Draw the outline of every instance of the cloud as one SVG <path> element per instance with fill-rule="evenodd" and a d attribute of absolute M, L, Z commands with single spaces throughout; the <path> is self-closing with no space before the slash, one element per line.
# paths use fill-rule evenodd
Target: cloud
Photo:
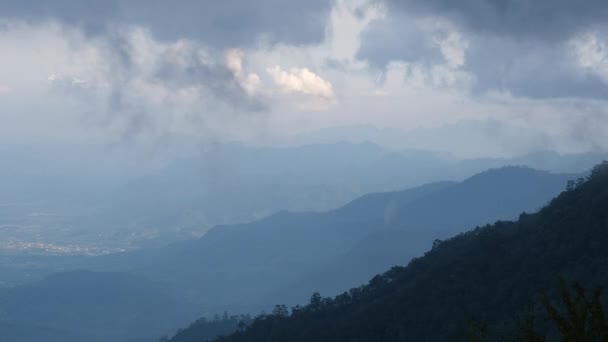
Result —
<path fill-rule="evenodd" d="M 434 64 L 443 62 L 443 56 L 434 39 L 434 32 L 423 27 L 422 23 L 415 18 L 409 17 L 394 16 L 389 14 L 385 17 L 374 20 L 368 28 L 362 34 L 362 44 L 357 52 L 357 58 L 364 59 L 369 61 L 374 65 L 381 66 L 385 66 L 394 61 L 419 61 L 425 64 Z"/>
<path fill-rule="evenodd" d="M 493 120 L 537 131 L 547 137 L 547 147 L 568 151 L 607 146 L 605 140 L 608 115 L 605 30 L 599 20 L 569 24 L 557 34 L 538 32 L 523 33 L 531 27 L 507 29 L 517 18 L 473 21 L 473 15 L 460 8 L 476 4 L 487 10 L 497 2 L 482 1 L 444 2 L 343 0 L 299 2 L 273 0 L 249 1 L 228 0 L 220 2 L 187 0 L 178 2 L 133 0 L 97 1 L 59 0 L 52 2 L 38 0 L 10 1 L 0 0 L 0 80 L 11 96 L 0 96 L 0 139 L 12 141 L 66 139 L 78 142 L 101 141 L 161 144 L 165 141 L 218 141 L 239 141 L 278 145 L 284 136 L 318 128 L 358 124 L 408 129 L 455 124 L 464 120 Z M 539 143 L 526 140 L 513 147 L 512 143 L 496 144 L 504 154 L 537 148 Z M 502 1 L 510 6 L 534 6 L 523 2 Z M 419 148 L 434 146 L 427 141 L 420 141 Z M 479 147 L 476 152 L 489 154 L 493 152 Z M 442 146 L 452 146 L 448 140 Z"/>
<path fill-rule="evenodd" d="M 608 84 L 608 39 L 602 40 L 595 34 L 589 34 L 582 35 L 571 40 L 570 45 L 574 49 L 574 53 L 580 66 L 592 72 L 602 78 Z"/>
<path fill-rule="evenodd" d="M 587 1 L 581 4 L 569 1 L 553 1 L 541 0 L 532 2 L 516 0 L 494 1 L 489 0 L 456 2 L 440 0 L 421 1 L 415 0 L 403 1 L 385 0 L 387 18 L 375 20 L 363 34 L 363 43 L 357 55 L 382 70 L 391 62 L 398 61 L 427 65 L 448 64 L 470 74 L 474 81 L 472 90 L 480 95 L 496 92 L 508 93 L 519 97 L 535 99 L 570 98 L 608 99 L 608 83 L 604 74 L 602 42 L 598 37 L 603 37 L 608 30 L 608 26 L 603 19 L 608 16 L 608 3 L 604 1 Z M 580 37 L 597 37 L 585 40 L 588 44 L 584 44 Z M 572 53 L 573 46 L 578 53 Z"/>
<path fill-rule="evenodd" d="M 246 75 L 243 70 L 243 51 L 236 49 L 230 49 L 226 54 L 225 59 L 226 67 L 232 71 L 234 77 L 249 96 L 254 96 L 258 91 L 261 85 L 261 80 L 259 76 L 255 73 L 250 73 Z"/>
<path fill-rule="evenodd" d="M 287 92 L 298 93 L 330 100 L 334 98 L 334 92 L 332 84 L 306 68 L 293 68 L 287 71 L 283 70 L 280 66 L 275 66 L 272 68 L 268 68 L 267 71 L 271 76 L 276 84 L 283 90 Z"/>
<path fill-rule="evenodd" d="M 3 95 L 9 94 L 11 91 L 11 89 L 7 86 L 1 85 L 0 83 L 0 96 Z"/>
<path fill-rule="evenodd" d="M 462 35 L 458 32 L 450 32 L 442 39 L 437 39 L 436 42 L 448 66 L 452 68 L 459 68 L 465 65 L 466 61 L 466 57 L 465 56 L 469 43 L 463 39 Z"/>
<path fill-rule="evenodd" d="M 599 25 L 605 25 L 605 19 L 608 15 L 608 2 L 601 0 L 588 0 L 580 2 L 565 0 L 538 0 L 534 1 L 518 0 L 465 0 L 461 1 L 441 0 L 385 0 L 385 4 L 389 7 L 389 11 L 396 11 L 408 13 L 414 13 L 419 16 L 440 16 L 448 19 L 469 31 L 492 35 L 505 36 L 519 39 L 543 41 L 551 40 L 562 41 L 567 38 Z"/>
<path fill-rule="evenodd" d="M 152 141 L 175 135 L 211 136 L 224 129 L 222 125 L 238 116 L 257 115 L 267 109 L 266 99 L 258 95 L 257 89 L 260 85 L 254 73 L 247 72 L 245 54 L 239 54 L 239 69 L 227 61 L 225 51 L 218 51 L 196 41 L 185 39 L 170 41 L 160 41 L 143 28 L 134 28 L 116 31 L 113 38 L 87 36 L 79 30 L 49 23 L 37 24 L 13 23 L 0 32 L 0 48 L 3 52 L 3 62 L 0 66 L 0 79 L 13 89 L 11 99 L 3 97 L 4 118 L 18 114 L 19 119 L 7 119 L 6 129 L 13 125 L 14 131 L 32 131 L 28 126 L 38 125 L 47 118 L 55 118 L 56 125 L 46 127 L 83 125 L 81 131 L 95 131 L 109 141 L 144 140 Z M 75 131 L 60 133 L 48 131 L 52 135 L 73 135 Z M 119 39 L 121 43 L 120 49 L 114 45 Z"/>
<path fill-rule="evenodd" d="M 212 47 L 224 48 L 254 45 L 261 39 L 271 43 L 313 44 L 322 41 L 324 36 L 324 25 L 332 4 L 330 0 L 289 1 L 271 0 L 250 1 L 232 0 L 216 1 L 182 0 L 177 2 L 161 0 L 59 0 L 55 1 L 37 0 L 24 0 L 18 1 L 0 0 L 0 17 L 23 20 L 38 23 L 42 20 L 54 20 L 83 29 L 89 34 L 103 34 L 117 26 L 143 26 L 150 30 L 159 40 L 171 40 L 185 38 L 199 40 Z"/>
<path fill-rule="evenodd" d="M 465 36 L 453 25 L 449 22 L 437 17 L 422 18 L 394 15 L 375 19 L 362 35 L 363 42 L 357 53 L 357 57 L 371 62 L 377 66 L 384 66 L 395 61 L 415 62 L 429 66 L 441 64 L 446 64 L 452 68 L 458 68 L 466 65 L 466 54 L 469 44 Z"/>
<path fill-rule="evenodd" d="M 246 74 L 243 68 L 243 54 L 238 50 L 229 50 L 225 52 L 217 51 L 192 41 L 182 39 L 171 43 L 153 40 L 153 46 L 150 50 L 161 49 L 160 53 L 151 51 L 148 57 L 156 56 L 146 76 L 151 80 L 170 88 L 176 89 L 192 87 L 200 87 L 201 95 L 211 100 L 218 100 L 228 105 L 246 112 L 257 112 L 265 109 L 266 105 L 263 98 L 257 96 L 256 92 L 260 82 L 254 73 Z M 134 50 L 138 55 L 147 48 L 134 46 Z M 152 39 L 149 35 L 148 39 Z"/>
<path fill-rule="evenodd" d="M 83 88 L 85 89 L 90 87 L 90 84 L 85 80 L 75 77 L 65 76 L 52 74 L 48 76 L 48 81 L 54 86 L 68 88 Z"/>
<path fill-rule="evenodd" d="M 14 20 L 24 20 L 33 24 L 40 24 L 41 21 L 54 20 L 76 27 L 83 29 L 87 34 L 98 34 L 106 30 L 108 23 L 117 17 L 119 9 L 119 2 L 116 0 L 90 0 L 86 1 L 70 0 L 58 0 L 54 1 L 34 0 L 13 1 L 9 0 L 0 0 L 0 18 Z"/>
<path fill-rule="evenodd" d="M 504 92 L 520 97 L 536 99 L 577 98 L 600 99 L 608 99 L 608 83 L 602 81 L 598 74 L 590 70 L 585 70 L 573 56 L 569 43 L 565 42 L 557 44 L 539 44 L 510 39 L 503 39 L 495 37 L 478 37 L 473 40 L 467 54 L 469 61 L 465 69 L 476 77 L 475 91 L 483 93 L 490 92 Z"/>

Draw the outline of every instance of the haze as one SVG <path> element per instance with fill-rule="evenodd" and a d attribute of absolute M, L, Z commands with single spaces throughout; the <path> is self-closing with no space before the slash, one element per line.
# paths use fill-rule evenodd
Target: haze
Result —
<path fill-rule="evenodd" d="M 537 227 L 606 226 L 596 212 L 605 205 L 603 178 L 608 151 L 608 2 L 597 0 L 573 1 L 323 0 L 297 1 L 29 0 L 0 0 L 0 341 L 121 341 L 208 341 L 225 334 L 227 341 L 270 341 L 270 335 L 293 341 L 449 340 L 467 329 L 457 314 L 436 314 L 446 330 L 419 330 L 384 319 L 373 329 L 411 333 L 378 336 L 354 328 L 372 312 L 389 312 L 389 305 L 368 309 L 385 294 L 377 273 L 397 284 L 386 301 L 400 298 L 414 306 L 419 284 L 440 282 L 440 274 L 473 268 L 472 279 L 487 271 L 474 268 L 478 259 L 523 266 L 529 257 L 510 240 L 502 242 L 522 258 L 506 261 L 488 251 L 463 252 L 486 242 L 476 235 L 481 226 L 495 240 L 521 233 L 516 227 Z M 572 267 L 555 269 L 590 287 L 603 278 L 564 260 L 585 260 L 600 265 L 605 255 L 568 249 L 566 241 L 557 249 L 527 241 L 525 245 Z M 514 324 L 517 311 L 506 304 L 486 311 L 489 301 L 462 300 L 444 305 L 474 310 L 490 325 Z M 560 283 L 539 278 L 521 292 L 521 306 L 535 302 L 532 294 Z M 505 283 L 521 284 L 522 272 L 502 273 L 491 298 L 502 303 Z M 352 289 L 359 289 L 370 296 L 324 300 Z M 606 232 L 584 235 L 601 242 Z M 396 308 L 391 317 L 413 318 Z M 430 286 L 441 294 L 456 290 Z M 580 201 L 560 206 L 576 194 Z M 330 337 L 320 331 L 341 331 Z M 536 242 L 530 234 L 519 239 Z M 279 328 L 267 330 L 264 321 Z"/>

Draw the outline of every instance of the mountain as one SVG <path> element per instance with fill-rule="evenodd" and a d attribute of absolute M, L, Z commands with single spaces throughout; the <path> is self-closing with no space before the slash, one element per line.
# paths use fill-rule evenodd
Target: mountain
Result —
<path fill-rule="evenodd" d="M 406 130 L 393 127 L 377 127 L 369 125 L 359 125 L 328 127 L 315 131 L 307 132 L 295 137 L 295 142 L 302 144 L 330 144 L 338 141 L 355 143 L 370 142 L 391 150 L 412 149 L 431 151 L 449 151 L 449 155 L 456 155 L 462 158 L 471 159 L 480 158 L 487 159 L 487 156 L 507 155 L 516 156 L 534 151 L 529 155 L 513 158 L 509 162 L 496 165 L 486 164 L 485 168 L 502 166 L 507 164 L 514 165 L 522 165 L 557 172 L 580 172 L 584 169 L 589 169 L 607 155 L 606 150 L 576 154 L 560 154 L 543 150 L 550 146 L 557 150 L 568 150 L 577 145 L 574 141 L 569 144 L 563 135 L 549 135 L 544 131 L 521 125 L 493 119 L 483 120 L 465 120 L 432 127 L 418 127 Z M 575 164 L 571 163 L 576 158 L 584 163 Z M 555 155 L 558 159 L 547 159 L 548 155 Z M 523 164 L 515 163 L 518 159 L 527 161 Z M 535 158 L 545 154 L 543 158 Z"/>
<path fill-rule="evenodd" d="M 283 306 L 277 306 L 271 314 L 258 316 L 249 327 L 217 342 L 298 341 L 449 341 L 465 340 L 472 321 L 479 320 L 487 326 L 487 340 L 496 340 L 500 337 L 510 336 L 520 323 L 519 319 L 538 310 L 534 305 L 543 293 L 550 298 L 560 297 L 559 278 L 580 282 L 590 289 L 608 282 L 608 250 L 604 247 L 608 242 L 608 161 L 595 167 L 587 179 L 576 184 L 569 184 L 568 188 L 537 213 L 531 214 L 522 213 L 516 222 L 499 221 L 494 224 L 476 228 L 434 245 L 424 256 L 413 260 L 405 267 L 394 267 L 389 271 L 373 278 L 368 284 L 332 298 L 323 298 L 317 294 L 313 295 L 308 305 L 290 310 Z M 555 341 L 557 332 L 541 322 L 540 328 Z M 178 337 L 171 342 L 181 342 Z"/>
<path fill-rule="evenodd" d="M 259 148 L 242 146 L 237 144 L 227 144 L 202 152 L 198 155 L 174 161 L 159 172 L 129 183 L 116 196 L 108 210 L 115 218 L 125 222 L 136 222 L 154 227 L 176 225 L 196 231 L 219 224 L 231 224 L 250 221 L 264 217 L 281 210 L 298 211 L 324 211 L 338 207 L 363 194 L 423 184 L 441 179 L 453 179 L 454 175 L 435 170 L 448 170 L 436 167 L 448 163 L 439 156 L 427 151 L 390 151 L 370 143 L 333 143 L 335 144 L 312 145 L 277 148 Z M 419 170 L 413 171 L 411 165 L 416 165 Z"/>
<path fill-rule="evenodd" d="M 83 334 L 79 334 L 71 332 L 28 324 L 21 325 L 17 324 L 4 323 L 0 322 L 0 341 L 15 342 L 37 342 L 41 341 L 50 342 L 75 342 L 79 341 L 102 342 L 104 341 L 91 336 Z"/>
<path fill-rule="evenodd" d="M 99 257 L 58 259 L 58 268 L 89 268 L 98 272 L 80 271 L 58 273 L 34 283 L 0 290 L 0 323 L 8 329 L 5 333 L 17 336 L 28 342 L 37 334 L 55 336 L 66 341 L 94 340 L 139 341 L 169 333 L 199 315 L 228 311 L 233 312 L 253 313 L 270 308 L 277 302 L 293 305 L 304 303 L 312 291 L 321 291 L 326 295 L 333 295 L 365 281 L 375 274 L 396 264 L 403 265 L 429 248 L 435 240 L 463 231 L 468 226 L 515 218 L 523 211 L 539 209 L 577 175 L 556 174 L 519 167 L 508 167 L 483 172 L 460 182 L 445 182 L 433 183 L 406 190 L 365 195 L 337 209 L 324 212 L 281 212 L 247 224 L 217 226 L 198 240 L 181 242 L 165 247 L 144 249 L 140 251 Z M 225 322 L 199 323 L 222 333 L 234 328 L 235 321 Z M 36 263 L 45 261 L 34 258 L 28 258 Z"/>
<path fill-rule="evenodd" d="M 454 186 L 401 207 L 388 218 L 389 224 L 414 229 L 426 231 L 438 231 L 438 237 L 450 236 L 473 226 L 502 219 L 514 218 L 523 210 L 536 210 L 543 206 L 565 186 L 568 177 L 573 178 L 573 175 L 552 175 L 546 172 L 534 170 L 522 167 L 509 167 L 492 170 L 475 175 Z"/>
<path fill-rule="evenodd" d="M 36 341 L 51 341 L 55 340 L 64 342 L 97 341 L 131 341 L 137 338 L 154 337 L 173 331 L 178 326 L 192 319 L 196 312 L 193 308 L 168 296 L 162 286 L 142 278 L 120 273 L 104 273 L 84 271 L 75 271 L 55 274 L 35 283 L 0 290 L 0 336 L 11 336 L 1 341 L 21 342 Z"/>
<path fill-rule="evenodd" d="M 253 221 L 282 210 L 299 211 L 324 211 L 338 207 L 365 193 L 385 191 L 422 184 L 438 180 L 464 177 L 467 173 L 450 174 L 443 159 L 430 151 L 391 151 L 369 143 L 335 143 L 331 144 L 284 147 L 255 147 L 236 144 L 222 144 L 171 160 L 160 166 L 144 162 L 138 163 L 140 157 L 125 161 L 126 156 L 115 156 L 110 152 L 103 153 L 95 149 L 79 151 L 55 149 L 50 151 L 24 148 L 0 148 L 0 157 L 6 166 L 0 170 L 0 225 L 9 226 L 2 231 L 2 241 L 16 241 L 12 244 L 0 242 L 0 254 L 6 250 L 42 253 L 100 254 L 152 245 L 156 246 L 200 236 L 213 226 Z M 99 156 L 100 160 L 90 161 L 87 152 Z M 36 251 L 35 242 L 50 245 Z M 133 164 L 142 164 L 133 171 Z"/>
<path fill-rule="evenodd" d="M 475 173 L 508 165 L 519 165 L 560 173 L 574 173 L 589 169 L 600 157 L 596 154 L 563 155 L 549 152 L 537 153 L 516 158 L 489 158 L 456 160 L 436 152 L 410 149 L 390 150 L 368 142 L 353 143 L 335 142 L 337 143 L 284 147 L 254 147 L 235 144 L 224 144 L 192 156 L 175 160 L 159 171 L 129 182 L 109 196 L 95 215 L 89 219 L 96 226 L 105 225 L 104 231 L 112 241 L 134 241 L 125 248 L 154 245 L 162 245 L 168 242 L 200 236 L 215 225 L 228 225 L 261 219 L 279 211 L 325 211 L 341 207 L 350 201 L 368 193 L 383 192 L 412 187 L 439 181 L 460 181 Z"/>
<path fill-rule="evenodd" d="M 461 181 L 472 174 L 506 165 L 521 165 L 554 172 L 575 173 L 589 169 L 601 156 L 596 153 L 565 155 L 549 152 L 540 152 L 516 158 L 457 159 L 443 153 L 409 148 L 389 149 L 363 140 L 355 143 L 339 142 L 283 147 L 259 147 L 230 143 L 207 146 L 201 150 L 157 155 L 114 150 L 97 146 L 52 146 L 46 147 L 0 146 L 0 157 L 4 167 L 0 169 L 0 224 L 3 228 L 0 241 L 0 254 L 29 254 L 98 255 L 146 247 L 164 246 L 168 243 L 200 237 L 211 227 L 252 221 L 267 217 L 279 211 L 325 211 L 337 208 L 364 194 L 389 191 L 417 186 L 442 180 Z M 378 131 L 381 136 L 388 132 Z M 402 137 L 408 134 L 397 132 Z"/>
<path fill-rule="evenodd" d="M 444 238 L 470 227 L 496 221 L 516 218 L 521 212 L 536 210 L 561 191 L 572 175 L 557 175 L 525 168 L 511 167 L 484 172 L 459 183 L 446 182 L 431 184 L 403 191 L 375 194 L 364 196 L 341 208 L 323 213 L 302 212 L 298 213 L 284 212 L 247 224 L 216 227 L 199 240 L 180 243 L 164 248 L 108 257 L 104 260 L 107 265 L 124 265 L 120 270 L 144 276 L 170 285 L 176 294 L 186 294 L 189 300 L 197 302 L 209 314 L 226 310 L 233 312 L 255 312 L 269 307 L 277 301 L 290 304 L 302 303 L 313 290 L 322 290 L 330 296 L 343 287 L 352 287 L 395 263 L 405 264 L 410 259 L 423 253 L 438 238 Z"/>
<path fill-rule="evenodd" d="M 475 226 L 497 221 L 517 218 L 522 211 L 537 211 L 562 190 L 569 179 L 577 178 L 573 175 L 555 175 L 545 172 L 519 167 L 507 167 L 482 172 L 459 183 L 455 183 L 410 201 L 399 202 L 385 197 L 382 226 L 378 223 L 348 251 L 312 274 L 306 275 L 273 295 L 284 303 L 294 305 L 301 302 L 314 290 L 329 295 L 337 294 L 341 289 L 348 288 L 365 281 L 375 274 L 394 265 L 404 264 L 409 260 L 424 253 L 432 244 L 434 240 L 447 238 Z"/>

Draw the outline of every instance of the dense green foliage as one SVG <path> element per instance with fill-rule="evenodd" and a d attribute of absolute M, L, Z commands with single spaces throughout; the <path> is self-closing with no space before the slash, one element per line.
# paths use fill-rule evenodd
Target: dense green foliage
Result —
<path fill-rule="evenodd" d="M 522 214 L 517 222 L 499 222 L 458 235 L 444 242 L 435 243 L 433 249 L 420 258 L 415 259 L 406 267 L 395 267 L 389 271 L 372 279 L 367 285 L 351 290 L 333 298 L 323 298 L 318 294 L 313 295 L 308 306 L 292 308 L 291 313 L 285 306 L 278 306 L 274 313 L 257 317 L 247 329 L 217 340 L 225 342 L 258 341 L 314 341 L 321 342 L 358 341 L 455 341 L 467 338 L 467 327 L 474 321 L 485 322 L 490 340 L 517 330 L 521 317 L 538 313 L 543 308 L 535 306 L 544 293 L 547 300 L 560 298 L 559 279 L 576 279 L 590 288 L 608 283 L 608 251 L 605 247 L 608 242 L 608 162 L 595 167 L 588 178 L 569 185 L 568 189 L 536 214 Z M 538 334 L 551 334 L 550 327 L 541 324 L 535 328 Z"/>

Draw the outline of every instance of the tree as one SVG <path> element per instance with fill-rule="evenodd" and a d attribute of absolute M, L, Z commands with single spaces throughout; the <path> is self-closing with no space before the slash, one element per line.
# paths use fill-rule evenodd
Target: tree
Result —
<path fill-rule="evenodd" d="M 432 248 L 433 249 L 434 249 L 440 246 L 443 242 L 441 239 L 436 239 L 433 241 Z"/>
<path fill-rule="evenodd" d="M 276 305 L 272 312 L 272 315 L 278 317 L 285 317 L 289 316 L 289 311 L 286 305 Z"/>
<path fill-rule="evenodd" d="M 567 183 L 566 191 L 567 189 L 567 191 L 571 191 L 575 189 L 576 188 L 576 184 L 574 180 L 569 180 Z"/>
<path fill-rule="evenodd" d="M 322 298 L 320 294 L 321 293 L 315 292 L 311 297 L 309 307 L 313 310 L 320 310 L 322 306 Z"/>
<path fill-rule="evenodd" d="M 603 161 L 603 162 L 593 167 L 593 168 L 589 177 L 589 179 L 597 178 L 598 177 L 603 174 L 608 174 L 608 161 Z"/>
<path fill-rule="evenodd" d="M 242 320 L 240 320 L 238 324 L 237 329 L 239 331 L 244 331 L 247 326 L 247 324 Z"/>
<path fill-rule="evenodd" d="M 605 316 L 601 302 L 601 291 L 599 288 L 595 290 L 590 299 L 583 287 L 578 283 L 572 283 L 573 294 L 563 280 L 560 287 L 560 295 L 561 305 L 555 304 L 551 301 L 547 295 L 543 296 L 542 303 L 549 320 L 557 329 L 560 341 L 567 342 L 603 342 L 608 341 L 608 321 Z M 544 334 L 536 333 L 534 323 L 537 319 L 530 317 L 521 325 L 518 333 L 516 339 L 523 342 L 541 342 L 551 340 Z"/>

